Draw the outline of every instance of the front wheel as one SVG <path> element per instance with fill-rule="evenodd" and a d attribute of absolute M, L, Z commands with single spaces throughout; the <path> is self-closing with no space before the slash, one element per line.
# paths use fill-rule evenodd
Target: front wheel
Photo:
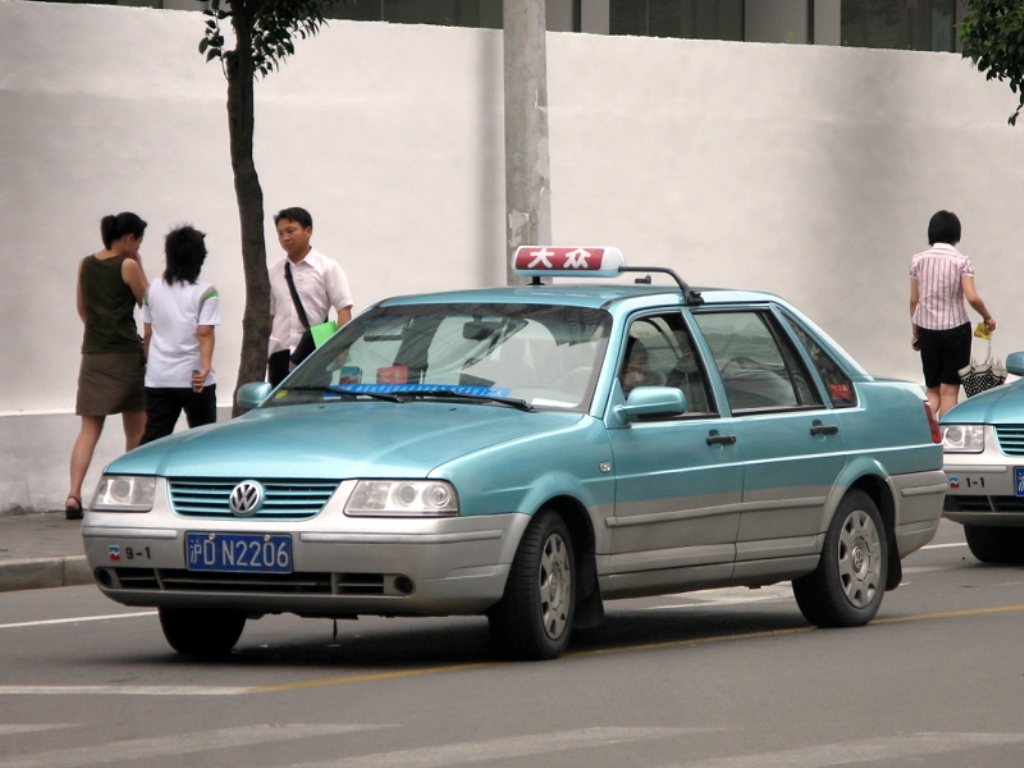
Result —
<path fill-rule="evenodd" d="M 554 510 L 543 510 L 534 517 L 523 536 L 513 562 L 503 598 L 488 613 L 490 630 L 495 643 L 503 655 L 514 658 L 539 660 L 557 658 L 566 649 L 572 628 L 575 606 L 574 556 L 571 538 L 562 517 Z"/>
<path fill-rule="evenodd" d="M 971 553 L 981 562 L 992 564 L 1024 564 L 1024 528 L 992 526 L 968 525 L 964 524 L 965 537 Z"/>
<path fill-rule="evenodd" d="M 799 608 L 807 620 L 821 627 L 844 627 L 865 625 L 876 615 L 884 595 L 888 566 L 888 545 L 881 517 L 873 500 L 861 490 L 853 490 L 846 495 L 840 504 L 827 531 L 820 561 L 815 571 L 793 581 L 793 589 Z"/>
<path fill-rule="evenodd" d="M 239 611 L 200 609 L 174 609 L 161 607 L 159 611 L 160 623 L 166 639 L 174 650 L 184 655 L 204 657 L 213 657 L 227 655 L 236 644 L 244 628 L 246 620 L 246 614 Z"/>

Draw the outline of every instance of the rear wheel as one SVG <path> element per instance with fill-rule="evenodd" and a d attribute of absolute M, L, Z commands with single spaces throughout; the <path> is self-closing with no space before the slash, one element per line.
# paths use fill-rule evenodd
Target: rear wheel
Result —
<path fill-rule="evenodd" d="M 965 525 L 964 529 L 965 535 L 970 551 L 980 562 L 995 564 L 1024 564 L 1024 528 L 996 526 Z"/>
<path fill-rule="evenodd" d="M 514 658 L 539 660 L 556 658 L 565 650 L 571 633 L 575 607 L 574 555 L 570 535 L 562 517 L 554 510 L 543 510 L 534 517 L 523 536 L 513 562 L 503 598 L 488 614 L 491 633 L 495 643 L 503 655 Z"/>
<path fill-rule="evenodd" d="M 238 611 L 227 610 L 159 608 L 159 614 L 161 626 L 166 639 L 173 649 L 182 654 L 191 656 L 212 657 L 227 655 L 236 644 L 243 630 L 246 620 L 246 614 Z"/>
<path fill-rule="evenodd" d="M 859 490 L 852 490 L 844 498 L 837 510 L 826 534 L 823 550 L 817 569 L 812 573 L 793 581 L 793 590 L 800 610 L 810 622 L 823 627 L 844 627 L 865 625 L 876 615 L 884 594 L 888 568 L 888 548 L 884 528 L 877 507 L 867 494 Z"/>

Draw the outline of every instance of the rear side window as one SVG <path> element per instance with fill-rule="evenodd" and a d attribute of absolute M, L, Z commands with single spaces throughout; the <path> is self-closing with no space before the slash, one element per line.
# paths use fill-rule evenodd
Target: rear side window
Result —
<path fill-rule="evenodd" d="M 720 374 L 733 412 L 821 406 L 820 398 L 810 385 L 807 373 L 791 346 L 768 312 L 760 310 L 693 313 L 694 317 L 707 341 Z"/>
<path fill-rule="evenodd" d="M 839 408 L 856 406 L 858 402 L 856 391 L 852 381 L 838 364 L 818 343 L 804 328 L 787 316 L 785 316 L 786 322 L 805 348 L 825 386 L 829 397 L 834 407 Z"/>

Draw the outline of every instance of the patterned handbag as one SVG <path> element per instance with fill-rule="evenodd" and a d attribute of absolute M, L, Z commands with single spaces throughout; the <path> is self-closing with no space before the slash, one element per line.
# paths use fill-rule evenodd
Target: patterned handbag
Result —
<path fill-rule="evenodd" d="M 1007 372 L 1002 360 L 993 359 L 991 349 L 991 340 L 990 337 L 987 341 L 987 350 L 986 357 L 980 364 L 972 357 L 970 364 L 959 371 L 961 383 L 968 398 L 1001 385 L 1006 381 Z"/>

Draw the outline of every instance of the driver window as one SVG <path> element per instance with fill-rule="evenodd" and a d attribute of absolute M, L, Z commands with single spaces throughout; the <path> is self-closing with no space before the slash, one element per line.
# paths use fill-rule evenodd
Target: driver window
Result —
<path fill-rule="evenodd" d="M 630 327 L 620 368 L 619 379 L 626 397 L 636 386 L 668 386 L 680 389 L 687 398 L 687 415 L 706 415 L 715 413 L 707 381 L 679 312 L 669 314 L 644 316 L 633 321 Z"/>

